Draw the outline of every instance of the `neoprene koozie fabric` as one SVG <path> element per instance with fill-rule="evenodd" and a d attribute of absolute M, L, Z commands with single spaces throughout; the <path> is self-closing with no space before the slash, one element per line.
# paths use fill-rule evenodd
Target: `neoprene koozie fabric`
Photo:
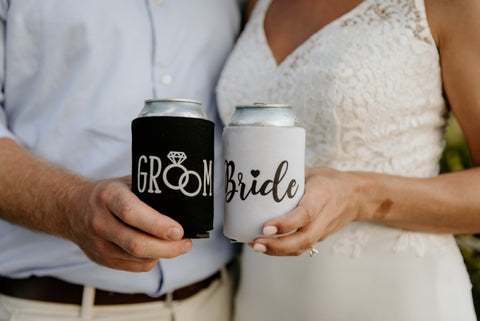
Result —
<path fill-rule="evenodd" d="M 184 238 L 201 238 L 208 237 L 208 231 L 213 229 L 213 170 L 214 148 L 214 123 L 204 119 L 180 117 L 153 116 L 137 118 L 132 121 L 132 191 L 143 201 L 163 214 L 173 218 L 184 227 Z"/>
<path fill-rule="evenodd" d="M 305 130 L 300 127 L 252 126 L 229 126 L 224 129 L 223 136 L 225 167 L 225 205 L 224 234 L 231 239 L 240 242 L 251 242 L 257 237 L 262 235 L 263 224 L 270 219 L 287 213 L 296 207 L 304 192 L 305 146 Z"/>

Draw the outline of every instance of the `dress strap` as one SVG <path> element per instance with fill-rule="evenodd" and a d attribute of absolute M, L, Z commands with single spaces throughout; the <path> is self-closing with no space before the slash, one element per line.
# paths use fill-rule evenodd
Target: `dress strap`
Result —
<path fill-rule="evenodd" d="M 436 45 L 435 41 L 431 32 L 431 30 L 428 22 L 426 9 L 425 0 L 411 0 L 415 9 L 417 18 L 415 22 L 416 22 L 416 26 L 414 29 L 414 35 L 419 39 L 429 44 Z"/>
<path fill-rule="evenodd" d="M 266 12 L 270 5 L 272 1 L 273 0 L 258 0 L 250 16 L 251 23 L 255 23 L 255 24 L 263 22 Z"/>

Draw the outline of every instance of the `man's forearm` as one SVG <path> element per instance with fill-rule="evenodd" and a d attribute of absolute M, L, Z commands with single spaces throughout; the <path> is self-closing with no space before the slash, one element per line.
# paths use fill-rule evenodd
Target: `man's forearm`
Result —
<path fill-rule="evenodd" d="M 75 175 L 60 167 L 35 157 L 13 140 L 5 138 L 0 138 L 0 217 L 10 222 L 24 226 L 31 229 L 45 232 L 63 237 L 67 237 L 66 215 L 73 210 L 71 199 L 76 196 L 75 189 L 88 184 L 88 180 Z"/>

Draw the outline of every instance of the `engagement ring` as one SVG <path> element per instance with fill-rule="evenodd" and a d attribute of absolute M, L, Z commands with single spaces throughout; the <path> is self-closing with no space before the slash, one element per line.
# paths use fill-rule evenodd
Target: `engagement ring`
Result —
<path fill-rule="evenodd" d="M 309 251 L 309 256 L 312 257 L 318 254 L 318 250 L 317 250 L 312 246 Z"/>

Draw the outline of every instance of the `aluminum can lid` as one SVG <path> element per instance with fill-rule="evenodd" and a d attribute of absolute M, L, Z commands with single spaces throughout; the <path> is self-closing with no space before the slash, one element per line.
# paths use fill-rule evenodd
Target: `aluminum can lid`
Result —
<path fill-rule="evenodd" d="M 201 104 L 199 101 L 189 99 L 171 98 L 164 98 L 160 99 L 151 99 L 145 100 L 145 104 L 138 117 L 164 116 L 177 117 L 196 118 L 205 119 L 207 118 L 205 114 L 202 109 Z"/>
<path fill-rule="evenodd" d="M 297 124 L 295 116 L 290 105 L 284 104 L 275 104 L 255 103 L 252 105 L 237 105 L 234 113 L 230 121 L 229 126 L 276 126 L 283 127 L 296 126 Z"/>

